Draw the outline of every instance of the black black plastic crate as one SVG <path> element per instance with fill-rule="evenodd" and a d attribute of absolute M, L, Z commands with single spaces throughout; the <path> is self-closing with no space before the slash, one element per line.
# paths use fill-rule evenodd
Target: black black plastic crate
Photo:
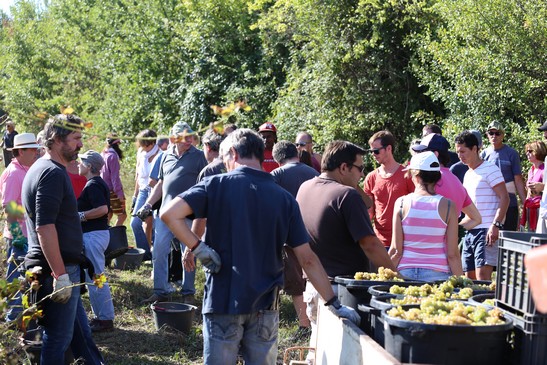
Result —
<path fill-rule="evenodd" d="M 514 336 L 512 341 L 513 345 L 511 360 L 512 365 L 547 364 L 547 316 L 535 316 L 525 315 L 521 316 L 505 311 L 504 316 L 513 321 L 514 326 L 513 330 Z"/>
<path fill-rule="evenodd" d="M 524 256 L 529 250 L 542 244 L 547 244 L 547 235 L 541 234 L 522 232 L 500 231 L 499 250 L 496 283 L 496 297 L 499 307 L 518 315 L 536 315 L 535 305 L 528 284 L 528 278 L 524 262 Z"/>

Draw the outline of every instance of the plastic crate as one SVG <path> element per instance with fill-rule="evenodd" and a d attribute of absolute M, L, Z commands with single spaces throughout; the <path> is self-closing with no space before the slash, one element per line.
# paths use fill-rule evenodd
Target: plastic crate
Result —
<path fill-rule="evenodd" d="M 526 315 L 522 316 L 516 315 L 504 310 L 504 316 L 512 320 L 514 325 L 513 331 L 514 335 L 513 340 L 513 347 L 511 361 L 513 365 L 542 364 L 547 364 L 547 317 L 541 316 L 534 316 Z"/>
<path fill-rule="evenodd" d="M 519 315 L 536 315 L 536 309 L 528 284 L 528 278 L 524 261 L 524 256 L 529 250 L 542 244 L 547 244 L 547 235 L 531 233 L 521 232 L 501 231 L 498 245 L 499 249 L 496 282 L 496 298 L 498 306 L 512 313 Z"/>

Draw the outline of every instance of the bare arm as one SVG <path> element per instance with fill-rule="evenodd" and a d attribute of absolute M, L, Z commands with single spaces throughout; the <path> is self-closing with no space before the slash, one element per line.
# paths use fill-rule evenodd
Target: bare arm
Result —
<path fill-rule="evenodd" d="M 86 211 L 84 211 L 84 215 L 87 220 L 99 218 L 103 216 L 108 214 L 108 209 L 107 205 L 103 205 Z"/>
<path fill-rule="evenodd" d="M 36 229 L 38 237 L 39 242 L 43 253 L 53 273 L 54 277 L 58 277 L 63 274 L 66 274 L 65 266 L 60 252 L 58 236 L 56 228 L 54 224 L 47 224 L 49 225 L 38 226 Z"/>
<path fill-rule="evenodd" d="M 517 194 L 519 197 L 522 204 L 523 204 L 526 198 L 526 192 L 524 180 L 522 176 L 523 175 L 514 175 L 514 180 L 516 188 Z"/>
<path fill-rule="evenodd" d="M 390 258 L 387 251 L 384 246 L 378 238 L 374 235 L 369 235 L 360 239 L 359 243 L 366 255 L 373 264 L 377 267 L 383 267 L 391 269 L 394 271 L 397 271 L 395 266 L 393 262 Z"/>
<path fill-rule="evenodd" d="M 160 200 L 162 196 L 162 192 L 163 180 L 159 180 L 157 184 L 154 186 L 149 195 L 146 201 L 147 204 L 153 205 L 158 201 Z"/>
<path fill-rule="evenodd" d="M 294 252 L 301 266 L 306 273 L 307 277 L 324 300 L 327 301 L 334 297 L 335 295 L 333 291 L 328 277 L 319 259 L 307 243 L 294 248 Z"/>
<path fill-rule="evenodd" d="M 186 247 L 183 254 L 182 261 L 184 269 L 188 271 L 195 271 L 195 261 L 194 256 L 190 249 L 191 248 Z M 191 231 L 195 233 L 199 237 L 203 237 L 205 232 L 206 222 L 206 218 L 193 219 Z"/>
<path fill-rule="evenodd" d="M 447 258 L 448 262 L 452 275 L 463 275 L 463 272 L 460 254 L 458 246 L 458 216 L 455 205 L 451 204 L 448 218 L 446 236 L 447 254 Z M 443 197 L 445 207 L 444 210 L 445 214 L 440 216 L 446 216 L 446 212 L 448 205 L 447 199 Z"/>
<path fill-rule="evenodd" d="M 371 208 L 373 204 L 373 200 L 367 195 L 361 187 L 357 185 L 355 188 L 363 200 L 367 208 L 367 209 Z"/>
<path fill-rule="evenodd" d="M 194 248 L 200 239 L 196 234 L 192 232 L 190 228 L 186 225 L 185 220 L 187 216 L 191 215 L 193 211 L 186 201 L 179 197 L 176 197 L 160 210 L 160 217 L 162 220 L 169 228 L 176 238 L 186 246 L 190 248 Z"/>
<path fill-rule="evenodd" d="M 398 266 L 404 250 L 403 243 L 404 237 L 402 228 L 402 224 L 400 214 L 400 209 L 395 209 L 393 215 L 392 222 L 393 220 L 392 240 L 390 248 L 388 253 L 393 263 L 396 267 Z M 395 203 L 395 207 L 400 207 L 400 198 L 398 198 Z"/>
<path fill-rule="evenodd" d="M 482 223 L 482 217 L 480 213 L 474 203 L 472 203 L 467 206 L 462 208 L 462 211 L 466 216 L 461 220 L 460 225 L 467 230 L 469 230 Z"/>
<path fill-rule="evenodd" d="M 496 212 L 494 220 L 495 221 L 503 222 L 509 205 L 509 196 L 506 188 L 505 183 L 501 183 L 493 187 L 494 191 L 500 200 L 499 206 Z M 487 239 L 486 241 L 487 245 L 492 246 L 496 242 L 499 237 L 499 228 L 491 225 L 487 233 Z"/>

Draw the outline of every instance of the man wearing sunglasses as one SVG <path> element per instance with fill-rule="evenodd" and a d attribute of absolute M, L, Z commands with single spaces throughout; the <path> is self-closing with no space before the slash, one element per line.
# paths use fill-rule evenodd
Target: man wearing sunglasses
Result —
<path fill-rule="evenodd" d="M 396 161 L 393 155 L 393 151 L 395 146 L 395 137 L 388 131 L 379 131 L 372 136 L 369 140 L 370 152 L 373 157 L 380 166 L 366 176 L 363 188 L 365 193 L 374 201 L 369 210 L 370 219 L 374 221 L 374 229 L 376 234 L 385 247 L 389 248 L 392 236 L 392 224 L 394 205 L 397 199 L 414 191 L 414 185 L 411 179 L 406 177 L 401 164 Z"/>
<path fill-rule="evenodd" d="M 320 154 L 313 152 L 313 140 L 311 134 L 307 132 L 303 131 L 298 133 L 296 137 L 296 141 L 295 143 L 299 151 L 304 150 L 308 152 L 311 156 L 312 167 L 319 172 L 321 172 L 321 163 L 322 157 Z"/>
<path fill-rule="evenodd" d="M 517 231 L 519 220 L 517 193 L 522 203 L 526 197 L 524 180 L 522 174 L 519 154 L 514 149 L 503 143 L 505 133 L 503 125 L 497 121 L 492 121 L 487 128 L 487 136 L 490 143 L 489 147 L 482 151 L 480 156 L 484 160 L 492 162 L 499 167 L 503 175 L 510 200 L 509 208 L 508 208 L 504 225 L 504 230 Z"/>

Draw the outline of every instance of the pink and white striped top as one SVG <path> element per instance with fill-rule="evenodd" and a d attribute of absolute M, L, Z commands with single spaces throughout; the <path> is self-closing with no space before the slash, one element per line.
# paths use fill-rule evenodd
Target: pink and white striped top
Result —
<path fill-rule="evenodd" d="M 412 193 L 404 197 L 405 200 L 410 199 L 411 203 L 410 208 L 406 216 L 402 219 L 403 239 L 403 255 L 399 264 L 398 269 L 420 268 L 433 270 L 443 272 L 450 272 L 447 258 L 446 247 L 446 235 L 447 225 L 440 216 L 438 212 L 439 203 L 443 197 L 441 195 L 427 196 L 422 196 Z"/>

